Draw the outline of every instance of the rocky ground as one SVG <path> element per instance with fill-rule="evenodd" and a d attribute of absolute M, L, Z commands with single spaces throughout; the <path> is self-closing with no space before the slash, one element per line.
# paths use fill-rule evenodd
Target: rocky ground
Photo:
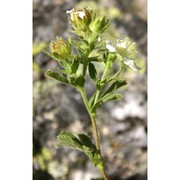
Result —
<path fill-rule="evenodd" d="M 116 14 L 112 15 L 112 23 L 117 34 L 124 33 L 133 39 L 137 44 L 139 55 L 139 65 L 145 67 L 138 73 L 130 72 L 125 75 L 128 82 L 128 87 L 122 92 L 124 97 L 122 100 L 115 102 L 110 102 L 106 104 L 99 110 L 97 115 L 99 131 L 101 139 L 102 152 L 107 166 L 107 172 L 111 180 L 147 180 L 147 89 L 146 84 L 147 80 L 146 73 L 147 47 L 147 31 L 146 12 L 144 12 L 144 16 L 139 14 L 133 10 L 133 0 L 129 1 L 117 0 L 106 1 L 107 0 L 94 1 L 98 6 L 110 13 L 112 8 Z M 55 145 L 57 134 L 62 130 L 70 130 L 74 132 L 87 132 L 91 134 L 90 120 L 84 106 L 80 95 L 75 89 L 55 82 L 44 77 L 44 72 L 48 69 L 57 69 L 57 63 L 49 57 L 41 52 L 36 52 L 33 56 L 33 180 L 89 180 L 95 178 L 101 177 L 99 173 L 88 160 L 86 156 L 78 151 L 65 148 L 58 149 Z M 72 0 L 33 0 L 33 43 L 45 46 L 58 35 L 66 38 L 68 34 L 67 28 L 69 28 L 66 11 L 85 1 Z M 92 90 L 90 84 L 87 84 L 90 94 Z"/>

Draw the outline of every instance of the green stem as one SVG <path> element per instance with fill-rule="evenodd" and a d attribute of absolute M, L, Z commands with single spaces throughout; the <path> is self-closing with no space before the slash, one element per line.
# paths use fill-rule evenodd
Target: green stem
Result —
<path fill-rule="evenodd" d="M 94 114 L 93 117 L 91 114 L 91 121 L 92 123 L 95 136 L 96 145 L 97 151 L 98 149 L 101 155 L 100 147 L 99 138 L 97 127 L 97 126 Z"/>
<path fill-rule="evenodd" d="M 94 101 L 94 103 L 95 105 L 98 99 L 100 94 L 100 90 L 99 89 L 96 91 L 96 95 Z"/>
<path fill-rule="evenodd" d="M 86 108 L 89 114 L 90 115 L 91 115 L 91 111 L 89 106 L 88 101 L 85 90 L 83 89 L 85 88 L 81 88 L 80 90 L 81 94 L 82 97 Z"/>
<path fill-rule="evenodd" d="M 94 103 L 95 105 L 99 97 L 100 93 L 100 89 L 99 88 L 96 92 L 95 101 L 94 99 Z M 103 81 L 108 70 L 108 68 L 109 67 L 105 66 L 105 69 L 101 78 L 101 81 Z"/>
<path fill-rule="evenodd" d="M 83 75 L 85 78 L 86 74 L 87 67 L 88 63 L 87 65 L 87 59 L 84 59 L 83 70 Z"/>
<path fill-rule="evenodd" d="M 108 66 L 106 64 L 105 69 L 101 78 L 101 81 L 103 81 L 106 74 L 108 70 Z"/>
<path fill-rule="evenodd" d="M 99 137 L 98 133 L 97 126 L 95 118 L 95 114 L 92 114 L 89 106 L 88 101 L 85 90 L 83 87 L 82 89 L 80 89 L 81 94 L 85 105 L 88 112 L 90 116 L 93 128 L 95 138 L 96 146 L 96 147 L 100 154 L 102 160 L 102 157 L 100 147 Z M 103 176 L 105 180 L 108 180 L 108 177 L 106 173 L 104 168 L 102 169 L 100 169 L 100 171 Z"/>
<path fill-rule="evenodd" d="M 88 102 L 86 95 L 86 93 L 84 89 L 85 88 L 81 89 L 81 94 L 85 105 L 88 112 L 90 116 L 94 132 L 95 136 L 96 146 L 99 151 L 100 149 L 100 147 L 98 134 L 97 127 L 95 119 L 95 116 L 91 114 L 91 112 Z"/>
<path fill-rule="evenodd" d="M 91 115 L 91 119 L 94 131 L 96 144 L 96 147 L 100 154 L 101 158 L 102 159 L 103 159 L 101 153 L 100 145 L 98 132 L 96 122 L 94 114 L 92 117 Z M 106 173 L 105 169 L 104 167 L 101 171 L 100 169 L 102 176 L 103 174 L 104 179 L 107 180 L 108 180 L 108 177 Z"/>
<path fill-rule="evenodd" d="M 102 172 L 101 172 L 104 178 L 104 180 L 109 180 L 109 179 L 104 169 L 103 170 Z"/>

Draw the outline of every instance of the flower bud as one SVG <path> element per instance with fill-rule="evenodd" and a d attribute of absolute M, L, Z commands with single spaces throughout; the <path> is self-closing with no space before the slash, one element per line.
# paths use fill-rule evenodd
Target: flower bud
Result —
<path fill-rule="evenodd" d="M 89 27 L 90 22 L 91 24 L 92 16 L 91 18 L 92 10 L 89 8 L 84 8 L 80 9 L 73 9 L 69 11 L 67 11 L 67 14 L 69 14 L 69 20 L 71 23 L 74 29 L 77 33 L 80 33 L 82 31 L 86 31 Z"/>
<path fill-rule="evenodd" d="M 98 16 L 95 14 L 94 13 L 93 18 L 91 24 L 90 23 L 89 27 L 92 32 L 101 33 L 102 33 L 107 29 L 109 21 L 105 16 Z"/>
<path fill-rule="evenodd" d="M 50 46 L 50 52 L 53 54 L 55 54 L 62 59 L 64 59 L 68 58 L 71 53 L 71 48 L 69 44 L 67 43 L 69 42 L 67 42 L 60 37 L 56 37 L 57 41 L 51 41 Z"/>
<path fill-rule="evenodd" d="M 116 57 L 116 53 L 112 52 L 109 52 L 107 55 L 107 59 L 105 60 L 109 61 L 114 62 L 117 56 Z"/>

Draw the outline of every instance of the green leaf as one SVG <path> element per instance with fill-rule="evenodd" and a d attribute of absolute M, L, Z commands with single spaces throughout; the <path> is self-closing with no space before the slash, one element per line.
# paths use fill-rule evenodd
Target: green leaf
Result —
<path fill-rule="evenodd" d="M 71 68 L 67 60 L 63 60 L 59 61 L 59 62 L 62 67 L 70 72 L 71 72 Z"/>
<path fill-rule="evenodd" d="M 97 72 L 94 65 L 95 64 L 89 63 L 89 67 L 88 65 L 89 69 L 89 73 L 91 78 L 95 81 L 97 76 Z"/>
<path fill-rule="evenodd" d="M 67 75 L 68 74 L 70 74 L 70 70 L 68 69 L 58 69 L 60 72 Z"/>
<path fill-rule="evenodd" d="M 108 90 L 101 94 L 101 97 L 103 97 L 109 94 L 111 94 L 118 89 L 123 86 L 127 84 L 125 80 L 118 80 L 114 82 L 108 89 Z"/>
<path fill-rule="evenodd" d="M 89 63 L 90 62 L 92 61 L 99 62 L 98 56 L 94 56 L 96 57 L 90 57 L 87 59 Z"/>
<path fill-rule="evenodd" d="M 57 143 L 56 143 L 58 147 L 62 147 L 65 146 L 70 148 L 75 149 L 82 151 L 87 155 L 94 165 L 101 169 L 105 168 L 104 167 L 104 164 L 99 151 L 98 151 L 96 147 L 93 143 L 90 137 L 85 134 L 78 134 L 72 133 L 68 131 L 61 131 L 57 137 Z"/>
<path fill-rule="evenodd" d="M 93 107 L 96 94 L 97 93 L 94 93 L 89 100 L 89 105 L 91 109 Z"/>
<path fill-rule="evenodd" d="M 82 145 L 84 151 L 93 163 L 96 166 L 100 166 L 104 165 L 103 162 L 103 161 L 99 152 L 96 148 L 96 147 L 93 143 L 90 137 L 85 134 L 78 134 L 77 136 L 79 140 L 80 140 L 83 145 L 83 147 Z"/>
<path fill-rule="evenodd" d="M 103 102 L 99 100 L 95 105 L 94 103 L 92 107 L 91 108 L 91 113 L 94 114 L 96 113 L 97 108 L 101 107 L 102 103 Z"/>
<path fill-rule="evenodd" d="M 96 166 L 100 169 L 104 169 L 104 164 L 100 154 L 97 150 L 96 153 L 95 151 L 93 155 L 92 152 L 89 157 L 92 162 L 95 166 L 96 168 Z"/>
<path fill-rule="evenodd" d="M 71 67 L 71 73 L 74 74 L 76 73 L 79 66 L 79 60 L 74 59 L 74 60 Z"/>
<path fill-rule="evenodd" d="M 78 46 L 77 49 L 80 55 L 81 57 L 82 55 L 82 57 L 86 55 L 87 51 L 88 50 L 85 50 Z"/>
<path fill-rule="evenodd" d="M 79 139 L 84 146 L 89 148 L 90 149 L 94 149 L 92 150 L 96 149 L 96 147 L 92 142 L 89 136 L 88 136 L 84 134 L 79 134 L 77 135 Z"/>
<path fill-rule="evenodd" d="M 75 149 L 82 151 L 83 151 L 82 144 L 76 136 L 72 133 L 68 131 L 62 131 L 62 133 L 61 131 L 57 137 L 57 146 L 60 147 L 66 146 L 67 147 Z"/>
<path fill-rule="evenodd" d="M 122 98 L 122 95 L 120 94 L 112 94 L 110 95 L 105 96 L 100 100 L 104 103 L 112 100 L 118 100 Z"/>
<path fill-rule="evenodd" d="M 110 101 L 114 100 L 118 100 L 122 98 L 122 95 L 120 94 L 107 94 L 106 96 L 99 98 L 97 102 L 95 103 L 97 104 L 92 104 L 91 108 L 90 106 L 91 110 L 91 113 L 95 113 L 97 109 L 97 108 L 101 107 L 102 104 L 107 102 Z"/>
<path fill-rule="evenodd" d="M 56 80 L 66 84 L 69 84 L 68 80 L 62 77 L 59 73 L 48 70 L 47 72 L 46 70 L 45 76 Z"/>
<path fill-rule="evenodd" d="M 94 42 L 93 44 L 92 42 L 90 45 L 90 51 L 94 50 L 95 46 Z"/>
<path fill-rule="evenodd" d="M 81 75 L 82 76 L 77 77 L 75 81 L 75 85 L 81 88 L 82 87 L 83 87 L 85 82 L 85 78 Z"/>
<path fill-rule="evenodd" d="M 82 44 L 86 47 L 90 46 L 89 45 L 88 41 L 87 41 L 83 39 L 82 42 Z"/>

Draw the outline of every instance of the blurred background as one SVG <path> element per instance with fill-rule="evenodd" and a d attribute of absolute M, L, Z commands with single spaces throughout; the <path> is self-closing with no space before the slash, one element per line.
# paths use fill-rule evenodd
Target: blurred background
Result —
<path fill-rule="evenodd" d="M 33 0 L 33 180 L 83 180 L 100 179 L 101 175 L 84 154 L 78 151 L 65 148 L 58 149 L 55 145 L 56 141 L 56 137 L 61 130 L 69 130 L 75 132 L 87 132 L 91 134 L 90 120 L 80 95 L 75 89 L 46 78 L 44 74 L 47 69 L 56 70 L 58 66 L 57 62 L 43 53 L 42 50 L 47 47 L 49 42 L 55 39 L 56 35 L 67 38 L 70 33 L 66 30 L 70 28 L 68 21 L 66 11 L 76 7 L 82 7 L 90 5 L 94 8 L 98 9 L 110 19 L 112 27 L 110 31 L 118 37 L 121 33 L 127 35 L 136 42 L 139 54 L 136 60 L 137 64 L 143 69 L 138 72 L 128 71 L 125 75 L 128 85 L 126 89 L 122 92 L 123 96 L 122 100 L 105 104 L 97 111 L 97 122 L 99 129 L 102 152 L 106 165 L 107 172 L 111 180 L 147 180 L 147 80 L 147 21 L 147 0 L 98 0 L 94 1 L 62 0 Z M 92 93 L 91 83 L 87 83 L 88 93 Z"/>

